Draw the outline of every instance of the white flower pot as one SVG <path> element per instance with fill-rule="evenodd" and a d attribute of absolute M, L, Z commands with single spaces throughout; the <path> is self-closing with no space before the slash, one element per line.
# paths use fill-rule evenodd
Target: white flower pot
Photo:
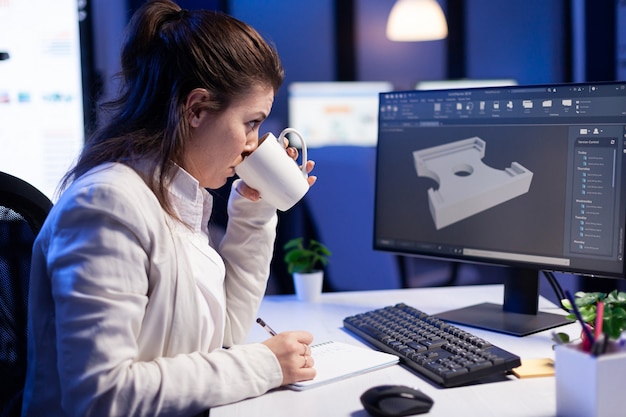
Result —
<path fill-rule="evenodd" d="M 310 273 L 293 273 L 294 284 L 297 297 L 299 301 L 314 302 L 318 302 L 322 292 L 323 276 L 323 271 L 321 270 Z"/>

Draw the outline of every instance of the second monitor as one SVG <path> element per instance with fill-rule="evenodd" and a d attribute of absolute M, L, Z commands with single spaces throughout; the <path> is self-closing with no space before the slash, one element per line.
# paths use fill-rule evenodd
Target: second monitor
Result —
<path fill-rule="evenodd" d="M 309 147 L 340 145 L 375 146 L 378 132 L 378 107 L 379 93 L 393 91 L 393 85 L 388 82 L 296 82 L 289 85 L 288 97 L 289 115 L 289 126 L 298 130 L 303 134 Z"/>

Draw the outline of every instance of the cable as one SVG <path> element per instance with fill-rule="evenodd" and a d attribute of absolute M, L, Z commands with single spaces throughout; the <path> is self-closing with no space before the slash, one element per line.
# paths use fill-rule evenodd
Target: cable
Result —
<path fill-rule="evenodd" d="M 565 294 L 563 290 L 555 276 L 553 272 L 549 271 L 542 271 L 548 282 L 551 286 L 555 294 L 559 301 L 559 307 L 568 313 L 571 312 L 563 305 L 562 300 L 566 298 Z"/>

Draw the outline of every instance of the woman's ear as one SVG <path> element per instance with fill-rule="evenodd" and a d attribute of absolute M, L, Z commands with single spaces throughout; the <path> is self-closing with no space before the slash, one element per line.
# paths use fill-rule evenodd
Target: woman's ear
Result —
<path fill-rule="evenodd" d="M 206 89 L 196 88 L 189 93 L 186 100 L 185 104 L 186 112 L 190 126 L 195 128 L 199 126 L 201 119 L 206 112 L 202 112 L 202 103 L 208 101 L 210 97 L 209 93 Z"/>

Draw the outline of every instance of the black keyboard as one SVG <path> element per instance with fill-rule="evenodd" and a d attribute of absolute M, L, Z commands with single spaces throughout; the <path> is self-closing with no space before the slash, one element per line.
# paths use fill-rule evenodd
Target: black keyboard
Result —
<path fill-rule="evenodd" d="M 402 303 L 347 317 L 343 321 L 344 327 L 379 350 L 397 355 L 402 363 L 433 382 L 443 387 L 452 387 L 474 382 L 487 377 L 506 373 L 522 364 L 519 357 L 457 327 L 408 305 Z"/>

